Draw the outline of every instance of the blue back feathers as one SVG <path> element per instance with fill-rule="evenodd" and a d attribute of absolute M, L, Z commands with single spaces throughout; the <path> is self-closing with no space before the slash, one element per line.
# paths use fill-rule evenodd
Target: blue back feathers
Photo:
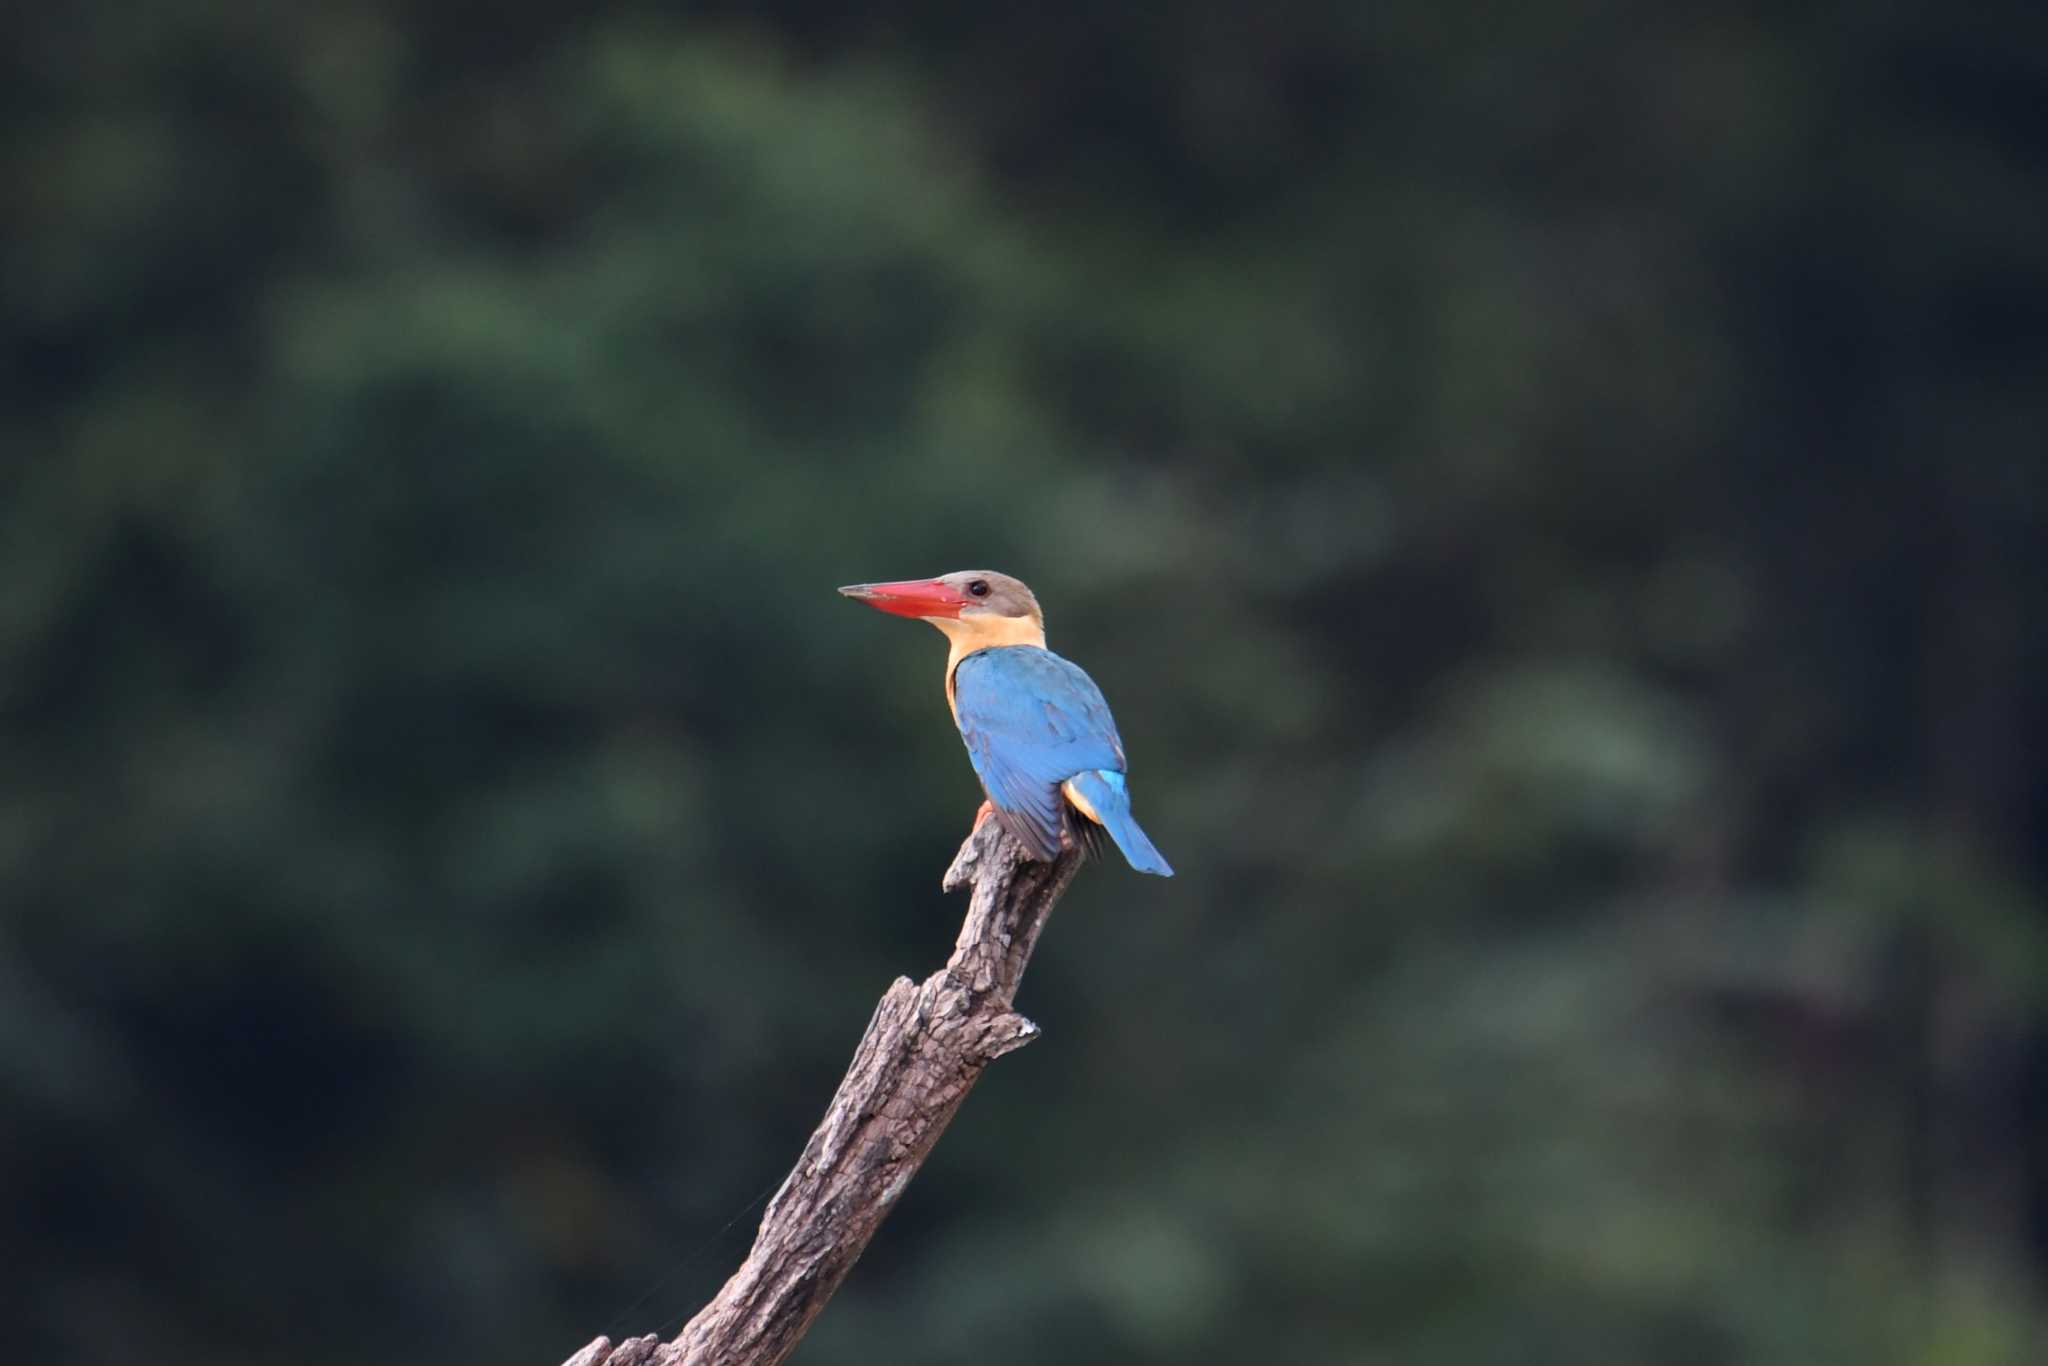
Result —
<path fill-rule="evenodd" d="M 1078 775 L 1092 775 L 1078 786 L 1107 831 L 1134 865 L 1143 871 L 1171 873 L 1131 818 L 1123 777 L 1126 757 L 1112 717 L 1098 688 L 1078 666 L 1040 647 L 1003 645 L 970 653 L 959 662 L 954 675 L 955 715 L 973 766 L 1001 823 L 1038 858 L 1050 860 L 1059 854 L 1066 802 L 1060 785 Z"/>

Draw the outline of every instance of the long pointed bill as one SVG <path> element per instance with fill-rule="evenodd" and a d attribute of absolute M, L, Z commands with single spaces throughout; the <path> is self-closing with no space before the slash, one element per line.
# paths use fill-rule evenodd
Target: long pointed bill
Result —
<path fill-rule="evenodd" d="M 957 618 L 962 608 L 970 604 L 973 600 L 940 580 L 909 580 L 844 586 L 838 589 L 841 594 L 864 602 L 880 611 L 912 618 Z"/>

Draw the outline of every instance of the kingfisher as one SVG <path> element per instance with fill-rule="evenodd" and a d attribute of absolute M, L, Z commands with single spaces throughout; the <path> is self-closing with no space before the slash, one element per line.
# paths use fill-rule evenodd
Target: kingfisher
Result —
<path fill-rule="evenodd" d="M 1098 687 L 1080 667 L 1046 649 L 1042 610 L 1028 586 L 1011 576 L 973 569 L 929 579 L 848 585 L 837 591 L 889 614 L 927 620 L 951 642 L 944 677 L 947 701 L 987 798 L 975 822 L 991 815 L 1036 859 L 1049 862 L 1060 854 L 1072 811 L 1084 820 L 1072 828 L 1090 846 L 1105 832 L 1136 871 L 1171 877 L 1173 871 L 1136 822 L 1131 812 L 1124 750 L 1110 711 Z"/>

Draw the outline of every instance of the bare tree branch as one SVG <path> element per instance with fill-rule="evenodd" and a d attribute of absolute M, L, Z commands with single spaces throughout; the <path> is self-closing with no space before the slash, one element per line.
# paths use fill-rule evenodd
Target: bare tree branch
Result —
<path fill-rule="evenodd" d="M 599 1336 L 563 1366 L 775 1366 L 787 1357 L 837 1288 L 917 1171 L 988 1062 L 1035 1039 L 1038 1028 L 1011 1008 L 1015 993 L 1046 919 L 1083 859 L 1073 848 L 1051 864 L 1035 862 L 992 820 L 983 820 L 964 843 L 942 882 L 946 890 L 972 886 L 970 905 L 953 954 L 945 966 L 918 985 L 899 977 L 882 997 L 837 1092 L 791 1173 L 767 1207 L 752 1250 L 740 1269 L 670 1343 L 651 1335 L 616 1343 Z"/>

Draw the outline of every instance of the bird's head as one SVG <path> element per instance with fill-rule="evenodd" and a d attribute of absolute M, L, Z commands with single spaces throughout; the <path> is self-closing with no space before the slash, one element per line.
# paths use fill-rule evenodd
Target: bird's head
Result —
<path fill-rule="evenodd" d="M 1008 634 L 1025 630 L 1043 634 L 1043 615 L 1029 587 L 1013 577 L 993 571 L 971 570 L 955 572 L 932 579 L 859 584 L 840 587 L 839 592 L 890 614 L 928 620 L 948 634 Z"/>

